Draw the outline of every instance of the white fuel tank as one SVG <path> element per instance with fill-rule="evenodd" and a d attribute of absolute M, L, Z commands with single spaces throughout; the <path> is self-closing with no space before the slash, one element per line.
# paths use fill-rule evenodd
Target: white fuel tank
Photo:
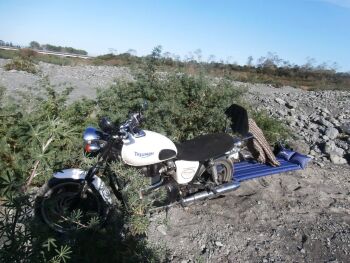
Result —
<path fill-rule="evenodd" d="M 141 137 L 138 137 L 130 135 L 128 139 L 123 140 L 123 145 L 121 154 L 122 156 L 122 160 L 127 164 L 133 166 L 142 166 L 149 165 L 161 162 L 175 157 L 177 153 L 177 149 L 175 145 L 171 140 L 164 136 L 158 133 L 150 131 L 144 130 L 145 135 Z"/>

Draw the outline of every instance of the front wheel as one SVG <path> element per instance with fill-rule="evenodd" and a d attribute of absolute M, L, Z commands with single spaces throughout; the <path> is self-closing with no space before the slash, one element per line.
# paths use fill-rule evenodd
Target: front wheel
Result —
<path fill-rule="evenodd" d="M 69 182 L 63 182 L 57 184 L 51 188 L 46 187 L 41 195 L 38 209 L 43 220 L 49 227 L 58 232 L 65 233 L 79 229 L 95 227 L 100 227 L 106 220 L 108 212 L 108 208 L 100 195 L 96 190 L 89 187 L 85 181 L 71 181 Z"/>

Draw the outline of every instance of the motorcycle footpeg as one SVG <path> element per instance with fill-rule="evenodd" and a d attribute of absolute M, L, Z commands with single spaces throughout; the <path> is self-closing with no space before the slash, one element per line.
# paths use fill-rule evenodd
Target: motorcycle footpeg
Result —
<path fill-rule="evenodd" d="M 210 186 L 209 185 L 208 190 L 212 192 L 216 195 L 218 195 L 218 192 L 214 186 Z"/>

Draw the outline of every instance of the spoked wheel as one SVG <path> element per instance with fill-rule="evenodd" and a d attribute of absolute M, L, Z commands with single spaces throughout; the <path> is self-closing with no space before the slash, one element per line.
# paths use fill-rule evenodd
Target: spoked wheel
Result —
<path fill-rule="evenodd" d="M 85 189 L 83 184 L 79 182 L 64 182 L 66 183 L 61 183 L 49 189 L 44 194 L 41 201 L 40 208 L 42 219 L 54 230 L 58 232 L 64 233 L 83 228 L 87 228 L 93 225 L 95 226 L 99 226 L 104 223 L 107 215 L 107 207 L 100 195 L 92 189 L 89 188 Z"/>
<path fill-rule="evenodd" d="M 224 158 L 220 158 L 222 159 L 215 160 L 215 164 L 214 164 L 216 168 L 218 179 L 218 181 L 220 184 L 232 181 L 233 177 L 233 166 L 232 162 Z"/>

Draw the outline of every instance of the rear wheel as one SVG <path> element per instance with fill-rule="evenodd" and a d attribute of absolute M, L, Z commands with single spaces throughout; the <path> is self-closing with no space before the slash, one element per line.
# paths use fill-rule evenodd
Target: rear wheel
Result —
<path fill-rule="evenodd" d="M 214 161 L 214 165 L 216 170 L 217 176 L 217 180 L 219 184 L 227 183 L 228 182 L 232 181 L 233 177 L 233 165 L 231 161 L 225 158 L 221 158 Z"/>
<path fill-rule="evenodd" d="M 45 191 L 40 198 L 40 213 L 43 220 L 49 227 L 58 232 L 65 233 L 79 229 L 100 226 L 104 223 L 107 217 L 107 212 L 108 210 L 106 205 L 99 193 L 95 190 L 87 186 L 84 182 L 76 181 L 68 182 L 59 183 L 51 188 L 46 188 Z"/>

